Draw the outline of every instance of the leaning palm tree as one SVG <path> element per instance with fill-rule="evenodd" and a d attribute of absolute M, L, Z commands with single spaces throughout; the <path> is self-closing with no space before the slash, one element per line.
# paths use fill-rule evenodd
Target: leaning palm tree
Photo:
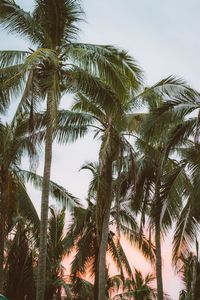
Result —
<path fill-rule="evenodd" d="M 9 94 L 19 89 L 26 80 L 21 107 L 30 109 L 32 112 L 38 98 L 47 98 L 47 119 L 45 149 L 44 179 L 43 184 L 41 210 L 40 251 L 40 256 L 38 270 L 38 276 L 37 299 L 43 299 L 44 295 L 45 280 L 46 258 L 47 230 L 49 187 L 52 153 L 53 132 L 56 126 L 57 108 L 63 93 L 81 90 L 93 92 L 98 85 L 93 75 L 100 76 L 112 86 L 116 87 L 119 93 L 123 93 L 127 85 L 136 85 L 142 73 L 133 60 L 125 51 L 121 51 L 109 46 L 97 46 L 89 44 L 81 44 L 76 42 L 78 30 L 78 22 L 83 18 L 83 14 L 80 4 L 78 0 L 61 0 L 57 1 L 37 0 L 33 13 L 28 13 L 21 9 L 13 0 L 0 0 L 0 21 L 6 29 L 23 36 L 36 46 L 36 50 L 29 49 L 29 51 L 4 51 L 0 53 L 1 68 L 1 78 L 3 82 L 2 90 L 9 90 Z"/>

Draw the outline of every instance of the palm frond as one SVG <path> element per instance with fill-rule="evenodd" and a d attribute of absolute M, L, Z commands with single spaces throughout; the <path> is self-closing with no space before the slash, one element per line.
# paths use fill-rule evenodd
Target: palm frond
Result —
<path fill-rule="evenodd" d="M 66 189 L 52 181 L 50 181 L 50 195 L 57 201 L 63 204 L 63 206 L 70 208 L 70 209 L 77 205 L 79 205 L 79 200 L 67 191 Z M 32 172 L 23 170 L 21 170 L 19 171 L 26 181 L 31 183 L 37 188 L 42 188 L 42 184 L 43 180 L 42 176 L 40 176 Z"/>

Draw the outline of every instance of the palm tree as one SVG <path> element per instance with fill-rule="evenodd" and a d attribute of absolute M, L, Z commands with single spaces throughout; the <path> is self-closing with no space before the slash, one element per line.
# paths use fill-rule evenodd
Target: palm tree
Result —
<path fill-rule="evenodd" d="M 186 255 L 182 255 L 180 258 L 182 265 L 181 269 L 179 270 L 179 274 L 180 274 L 185 287 L 185 289 L 181 290 L 179 295 L 179 299 L 182 300 L 187 300 L 185 299 L 191 300 L 198 299 L 200 291 L 199 287 L 200 275 L 200 263 L 198 259 L 198 255 L 199 254 L 195 255 L 191 252 Z"/>
<path fill-rule="evenodd" d="M 176 266 L 180 262 L 180 258 L 186 256 L 192 245 L 196 241 L 199 227 L 199 190 L 195 187 L 199 185 L 199 171 L 200 173 L 199 163 L 199 93 L 189 88 L 187 88 L 171 96 L 172 97 L 163 98 L 164 102 L 160 106 L 156 108 L 152 114 L 148 124 L 148 129 L 146 133 L 155 138 L 160 139 L 164 136 L 166 137 L 166 131 L 168 131 L 168 138 L 166 139 L 165 158 L 174 153 L 176 154 L 179 163 L 170 176 L 168 173 L 168 179 L 165 183 L 165 189 L 168 185 L 168 191 L 172 183 L 176 181 L 182 184 L 181 185 L 180 191 L 182 195 L 182 206 L 184 203 L 184 206 L 176 221 L 175 231 L 173 243 L 173 262 Z"/>
<path fill-rule="evenodd" d="M 76 97 L 76 101 L 72 108 L 74 112 L 64 111 L 60 112 L 58 119 L 56 134 L 58 141 L 62 143 L 74 139 L 78 136 L 83 136 L 90 128 L 95 130 L 96 135 L 101 134 L 101 147 L 99 153 L 99 174 L 97 186 L 97 203 L 96 218 L 97 236 L 99 251 L 99 261 L 98 259 L 99 270 L 97 269 L 99 279 L 97 284 L 99 287 L 96 291 L 102 294 L 98 296 L 102 298 L 105 291 L 105 257 L 107 240 L 109 216 L 112 199 L 112 170 L 114 161 L 119 167 L 119 174 L 121 167 L 121 161 L 124 154 L 128 155 L 134 170 L 134 150 L 131 144 L 125 136 L 130 136 L 140 127 L 141 123 L 145 117 L 145 114 L 137 113 L 134 108 L 141 99 L 145 100 L 156 93 L 162 92 L 169 93 L 172 89 L 173 91 L 183 89 L 183 82 L 174 79 L 170 77 L 161 81 L 149 88 L 142 89 L 142 81 L 136 81 L 131 91 L 127 88 L 124 95 L 118 94 L 118 91 L 108 85 L 100 79 L 97 80 L 98 85 L 91 94 L 91 91 L 79 92 Z"/>
<path fill-rule="evenodd" d="M 106 268 L 105 263 L 105 258 L 108 236 L 108 226 L 110 215 L 110 211 L 112 199 L 112 189 L 113 181 L 112 176 L 113 162 L 119 160 L 123 153 L 128 153 L 133 157 L 133 150 L 131 145 L 125 137 L 130 131 L 138 128 L 138 126 L 142 119 L 142 114 L 134 114 L 131 109 L 132 105 L 131 96 L 128 90 L 123 98 L 119 98 L 117 94 L 110 89 L 106 84 L 99 80 L 98 94 L 97 91 L 94 96 L 89 93 L 80 93 L 76 96 L 77 100 L 71 109 L 76 112 L 68 112 L 70 111 L 61 112 L 60 127 L 58 122 L 57 134 L 59 142 L 65 141 L 66 132 L 68 132 L 69 127 L 74 126 L 76 130 L 81 129 L 85 126 L 85 131 L 90 128 L 93 128 L 97 134 L 101 134 L 101 145 L 99 153 L 99 170 L 97 186 L 96 203 L 97 203 L 96 216 L 97 241 L 98 245 L 98 268 L 97 266 L 99 299 L 103 299 L 105 292 L 105 272 Z"/>
<path fill-rule="evenodd" d="M 96 206 L 90 202 L 88 204 L 88 208 L 77 207 L 74 211 L 73 219 L 68 232 L 66 244 L 69 252 L 70 250 L 77 250 L 73 260 L 71 268 L 71 274 L 76 277 L 77 274 L 83 276 L 90 270 L 91 276 L 95 275 L 96 262 L 97 242 L 95 226 L 95 212 Z M 120 232 L 128 242 L 132 243 L 141 250 L 145 257 L 153 260 L 154 256 L 154 248 L 143 235 L 141 238 L 142 243 L 139 238 L 140 232 L 133 215 L 130 214 L 128 208 L 126 208 L 125 203 L 123 203 L 119 215 L 119 224 L 118 224 Z M 123 277 L 125 273 L 132 275 L 131 268 L 125 254 L 119 238 L 116 232 L 116 206 L 111 209 L 110 225 L 108 242 L 107 253 L 112 260 L 121 273 Z M 89 247 L 85 248 L 86 243 Z"/>
<path fill-rule="evenodd" d="M 152 287 L 152 284 L 155 280 L 155 276 L 149 272 L 144 278 L 139 270 L 135 269 L 134 273 L 131 279 L 126 279 L 124 284 L 122 284 L 123 286 L 123 292 L 119 293 L 112 298 L 114 300 L 118 300 L 122 299 L 127 300 L 125 299 L 144 300 L 157 299 L 157 296 L 156 289 Z"/>
<path fill-rule="evenodd" d="M 156 272 L 158 299 L 162 300 L 164 296 L 163 290 L 162 269 L 161 242 L 161 236 L 164 236 L 172 226 L 174 220 L 176 220 L 180 214 L 185 188 L 185 184 L 188 180 L 185 170 L 181 168 L 177 161 L 170 156 L 166 149 L 170 127 L 165 127 L 165 135 L 159 136 L 150 134 L 150 130 L 155 130 L 155 127 L 150 127 L 149 125 L 152 121 L 152 116 L 162 103 L 162 99 L 158 94 L 154 94 L 151 98 L 150 111 L 142 125 L 141 132 L 140 130 L 141 135 L 136 137 L 136 144 L 139 153 L 136 171 L 136 182 L 133 186 L 133 208 L 141 214 L 141 227 L 146 225 L 146 221 L 145 214 L 147 214 L 149 222 L 148 226 L 151 234 L 152 229 L 154 232 L 156 250 Z M 177 122 L 180 121 L 177 117 Z"/>
<path fill-rule="evenodd" d="M 36 295 L 35 284 L 35 269 L 37 258 L 36 251 L 37 253 L 36 233 L 35 231 L 39 229 L 39 218 L 37 216 L 38 225 L 35 229 L 35 224 L 29 221 L 25 218 L 20 215 L 18 215 L 10 228 L 10 232 L 6 241 L 6 245 L 5 249 L 6 253 L 5 268 L 5 293 L 10 299 L 14 299 L 18 300 L 23 299 L 27 299 L 34 300 Z M 31 212 L 34 213 L 34 207 Z M 35 212 L 36 216 L 38 214 Z"/>
<path fill-rule="evenodd" d="M 72 264 L 72 274 L 76 275 L 77 274 L 85 274 L 86 270 L 89 268 L 91 275 L 95 275 L 95 287 L 94 291 L 95 293 L 94 297 L 96 297 L 97 272 L 98 254 L 97 232 L 95 223 L 96 217 L 95 218 L 97 208 L 95 204 L 98 190 L 99 170 L 98 164 L 88 163 L 81 168 L 86 169 L 91 171 L 93 175 L 93 178 L 90 184 L 88 195 L 88 209 L 80 208 L 76 208 L 75 211 L 74 221 L 71 226 L 68 236 L 72 241 L 71 248 L 75 247 L 77 251 Z M 137 222 L 134 215 L 129 209 L 127 201 L 122 198 L 120 199 L 119 208 L 116 202 L 116 195 L 119 189 L 115 189 L 118 183 L 115 179 L 113 182 L 113 192 L 112 190 L 113 203 L 109 215 L 109 224 L 108 243 L 106 250 L 109 254 L 117 268 L 120 270 L 122 276 L 123 278 L 125 273 L 131 276 L 132 272 L 125 254 L 120 242 L 118 234 L 123 236 L 130 242 L 140 249 L 147 258 L 153 260 L 154 254 L 153 246 L 148 241 L 137 226 Z M 105 263 L 105 268 L 107 271 L 107 267 Z M 89 245 L 86 249 L 85 245 Z"/>
<path fill-rule="evenodd" d="M 44 298 L 45 280 L 47 232 L 48 214 L 49 183 L 51 166 L 53 133 L 56 123 L 57 110 L 61 97 L 64 92 L 73 92 L 79 90 L 92 91 L 97 84 L 93 75 L 101 76 L 105 80 L 111 85 L 116 87 L 119 93 L 123 93 L 126 86 L 131 84 L 135 85 L 140 77 L 141 73 L 131 58 L 125 51 L 121 51 L 109 46 L 97 46 L 89 44 L 81 44 L 76 42 L 76 38 L 78 30 L 77 24 L 83 16 L 79 1 L 71 0 L 48 1 L 42 0 L 36 1 L 36 5 L 33 13 L 28 13 L 16 5 L 15 1 L 7 0 L 1 0 L 0 5 L 1 12 L 0 17 L 1 23 L 8 29 L 29 39 L 32 44 L 36 45 L 37 49 L 28 51 L 5 51 L 1 52 L 0 58 L 4 80 L 3 88 L 8 89 L 12 92 L 20 87 L 24 80 L 28 77 L 23 96 L 23 102 L 22 106 L 33 108 L 39 95 L 47 98 L 47 120 L 45 148 L 45 162 L 44 167 L 41 212 L 40 245 L 40 256 L 38 270 L 37 300 Z"/>
<path fill-rule="evenodd" d="M 50 207 L 51 216 L 50 216 L 48 224 L 47 255 L 47 275 L 45 297 L 46 300 L 51 299 L 56 296 L 56 299 L 61 299 L 62 293 L 62 289 L 67 290 L 67 286 L 64 279 L 64 266 L 62 265 L 62 261 L 66 254 L 66 250 L 65 243 L 66 245 L 67 236 L 65 233 L 65 209 L 59 210 L 61 211 L 56 211 L 54 208 Z"/>
<path fill-rule="evenodd" d="M 35 299 L 36 295 L 36 291 L 35 270 L 37 265 L 38 255 L 38 244 L 39 246 L 38 235 L 34 232 L 39 229 L 37 225 L 36 229 L 34 224 L 28 221 L 20 215 L 15 218 L 16 221 L 13 225 L 10 231 L 10 235 L 7 244 L 6 250 L 7 254 L 6 263 L 6 295 L 11 298 L 16 299 Z M 55 296 L 59 299 L 61 299 L 62 288 L 68 291 L 68 288 L 64 280 L 64 274 L 63 276 L 64 267 L 61 262 L 66 254 L 65 246 L 67 237 L 64 232 L 65 220 L 65 208 L 57 212 L 56 209 L 50 208 L 51 215 L 49 219 L 48 226 L 47 276 L 47 280 L 45 292 L 45 299 L 51 299 Z M 39 217 L 38 222 L 39 224 Z"/>
<path fill-rule="evenodd" d="M 0 183 L 1 187 L 0 218 L 1 222 L 0 239 L 0 292 L 3 293 L 4 285 L 4 273 L 3 269 L 4 261 L 4 244 L 5 238 L 13 216 L 13 214 L 16 210 L 16 206 L 18 201 L 17 196 L 18 191 L 26 193 L 18 171 L 19 166 L 21 162 L 22 155 L 27 151 L 30 156 L 34 156 L 36 153 L 35 146 L 30 140 L 27 135 L 28 130 L 28 126 L 27 119 L 20 118 L 20 120 L 14 118 L 10 124 L 6 124 L 0 123 L 0 134 L 1 138 L 0 153 Z"/>
<path fill-rule="evenodd" d="M 33 136 L 30 132 L 30 128 L 29 115 L 25 114 L 15 114 L 12 120 L 8 123 L 0 122 L 0 135 L 1 139 L 0 150 L 0 176 L 1 204 L 0 217 L 1 221 L 0 240 L 1 253 L 0 258 L 1 269 L 0 267 L 1 277 L 1 292 L 3 292 L 4 286 L 4 255 L 5 241 L 8 234 L 13 225 L 13 219 L 19 214 L 28 220 L 37 228 L 37 233 L 39 230 L 39 219 L 31 200 L 26 190 L 25 184 L 28 182 L 32 183 L 35 187 L 41 189 L 42 183 L 42 177 L 30 171 L 21 169 L 21 163 L 23 156 L 27 153 L 29 157 L 33 160 L 37 154 L 37 145 Z M 80 202 L 63 188 L 52 181 L 50 183 L 50 193 L 53 198 L 58 200 L 65 205 L 74 206 Z"/>

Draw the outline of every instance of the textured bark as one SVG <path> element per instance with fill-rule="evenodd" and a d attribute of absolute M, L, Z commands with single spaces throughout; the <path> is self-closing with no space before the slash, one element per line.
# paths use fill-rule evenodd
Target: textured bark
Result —
<path fill-rule="evenodd" d="M 105 300 L 106 298 L 106 287 L 107 283 L 106 278 L 106 256 L 108 239 L 109 229 L 109 225 L 110 211 L 111 201 L 109 207 L 107 207 L 104 217 L 102 229 L 101 241 L 99 249 L 99 265 L 98 272 L 99 276 L 98 281 L 98 300 Z"/>
<path fill-rule="evenodd" d="M 161 236 L 160 231 L 161 233 L 160 223 L 160 219 L 159 217 L 157 221 L 156 219 L 155 228 L 155 235 L 156 253 L 156 270 L 157 288 L 157 299 L 159 300 L 163 300 L 163 288 L 162 271 L 162 264 L 161 247 Z"/>
<path fill-rule="evenodd" d="M 106 257 L 108 238 L 109 228 L 109 224 L 110 212 L 112 200 L 112 163 L 117 157 L 119 149 L 118 136 L 115 136 L 115 133 L 109 128 L 108 128 L 103 141 L 100 152 L 99 161 L 99 176 L 100 180 L 98 184 L 97 193 L 96 219 L 97 233 L 98 255 L 98 260 L 97 277 L 96 282 L 98 287 L 96 293 L 97 297 L 96 300 L 106 300 Z"/>
<path fill-rule="evenodd" d="M 37 283 L 36 300 L 44 300 L 46 281 L 46 267 L 47 245 L 47 235 L 48 219 L 49 197 L 50 175 L 51 170 L 52 154 L 53 130 L 53 111 L 52 113 L 53 105 L 53 93 L 49 93 L 47 101 L 47 126 L 46 130 L 45 153 L 45 157 L 43 177 L 42 195 L 41 204 L 41 209 L 40 232 L 40 236 L 39 255 L 38 266 Z"/>
<path fill-rule="evenodd" d="M 94 294 L 93 292 L 94 296 L 94 299 L 98 299 L 98 256 L 99 258 L 98 252 L 98 248 L 95 255 L 95 273 L 94 288 Z"/>
<path fill-rule="evenodd" d="M 7 184 L 8 174 L 2 167 L 1 174 L 1 189 L 0 208 L 0 294 L 4 294 L 4 279 L 5 281 L 4 274 L 4 245 L 5 241 L 6 223 L 6 206 L 7 188 Z"/>
<path fill-rule="evenodd" d="M 5 229 L 5 223 L 4 206 L 4 200 L 3 185 L 3 181 L 2 179 L 1 191 L 0 208 L 0 294 L 3 294 L 4 286 L 4 268 L 3 270 L 4 262 L 4 247 Z"/>

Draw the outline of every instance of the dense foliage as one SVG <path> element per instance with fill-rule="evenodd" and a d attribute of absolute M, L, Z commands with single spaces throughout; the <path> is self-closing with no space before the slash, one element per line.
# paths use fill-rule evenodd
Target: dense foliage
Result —
<path fill-rule="evenodd" d="M 143 300 L 154 299 L 170 299 L 163 287 L 162 268 L 162 241 L 174 230 L 172 263 L 184 282 L 185 287 L 180 293 L 180 299 L 194 300 L 199 298 L 200 266 L 198 255 L 198 233 L 200 218 L 199 187 L 200 179 L 200 94 L 178 78 L 170 76 L 147 88 L 144 83 L 144 75 L 134 59 L 125 51 L 109 45 L 82 44 L 78 40 L 79 24 L 84 17 L 80 2 L 76 0 L 36 0 L 33 12 L 26 12 L 13 0 L 0 0 L 0 24 L 2 28 L 28 40 L 31 45 L 29 49 L 0 51 L 0 237 L 0 294 L 4 294 L 12 300 L 86 299 L 90 300 L 127 299 Z M 50 179 L 54 143 L 65 145 L 83 137 L 92 132 L 100 141 L 98 162 L 85 162 L 81 169 L 91 171 L 92 179 L 88 187 L 87 199 L 78 199 Z M 132 265 L 123 245 L 125 241 L 133 250 L 137 248 L 155 270 L 155 274 L 144 274 Z M 31 183 L 37 189 L 41 189 L 41 216 L 39 217 L 27 189 L 27 183 Z M 67 93 L 73 95 L 73 102 L 71 108 L 67 110 L 60 108 L 61 99 Z M 44 149 L 44 169 L 43 176 L 39 176 L 36 171 L 41 152 L 41 144 Z M 30 168 L 22 169 L 22 164 L 28 157 L 30 161 Z M 55 205 L 49 208 L 49 196 L 55 201 Z M 13 101 L 18 101 L 17 109 L 13 114 Z M 5 111 L 9 116 L 9 122 L 5 122 L 3 115 Z M 65 260 L 71 261 L 70 267 L 65 268 Z M 196 254 L 192 253 L 195 244 L 197 249 Z M 113 265 L 117 274 L 112 274 Z"/>

